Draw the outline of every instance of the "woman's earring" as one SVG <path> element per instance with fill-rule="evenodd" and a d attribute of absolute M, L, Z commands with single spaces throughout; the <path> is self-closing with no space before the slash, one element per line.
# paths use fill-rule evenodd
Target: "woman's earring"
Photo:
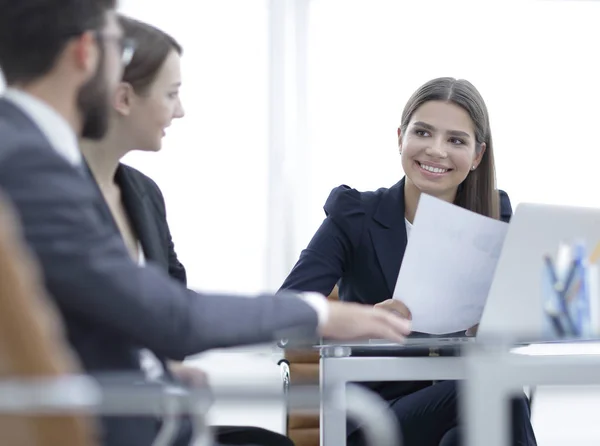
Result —
<path fill-rule="evenodd" d="M 473 172 L 476 168 L 476 166 L 473 165 L 471 169 Z"/>

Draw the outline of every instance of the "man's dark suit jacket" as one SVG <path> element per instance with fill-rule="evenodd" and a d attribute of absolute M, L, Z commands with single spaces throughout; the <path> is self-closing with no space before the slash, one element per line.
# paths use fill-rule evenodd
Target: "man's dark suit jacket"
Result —
<path fill-rule="evenodd" d="M 326 217 L 282 286 L 285 290 L 315 291 L 328 295 L 338 283 L 340 300 L 374 305 L 392 297 L 407 244 L 405 217 L 404 186 L 405 179 L 390 187 L 368 192 L 360 192 L 347 186 L 339 186 L 332 191 L 324 206 Z M 384 397 L 391 399 L 404 394 L 415 386 L 371 384 L 372 388 L 379 389 Z M 508 222 L 513 214 L 509 198 L 505 191 L 500 191 L 501 220 Z"/>
<path fill-rule="evenodd" d="M 34 122 L 14 104 L 0 98 L 0 189 L 8 195 L 19 213 L 25 237 L 41 265 L 47 289 L 61 311 L 68 338 L 87 371 L 139 370 L 138 358 L 133 352 L 137 346 L 147 347 L 159 356 L 178 360 L 207 349 L 270 341 L 286 337 L 314 335 L 318 320 L 316 312 L 302 300 L 289 296 L 273 298 L 272 294 L 251 298 L 226 295 L 196 294 L 171 278 L 159 267 L 150 263 L 142 269 L 131 260 L 120 235 L 113 225 L 106 224 L 104 202 L 92 180 L 82 168 L 78 170 L 58 154 Z M 110 445 L 140 444 L 122 441 Z"/>

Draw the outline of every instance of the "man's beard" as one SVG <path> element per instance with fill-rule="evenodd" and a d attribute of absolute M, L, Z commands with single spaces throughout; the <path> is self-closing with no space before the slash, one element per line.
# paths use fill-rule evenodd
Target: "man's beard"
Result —
<path fill-rule="evenodd" d="M 80 90 L 77 98 L 79 110 L 83 119 L 83 121 L 81 137 L 93 140 L 100 140 L 106 135 L 109 126 L 110 106 L 110 92 L 108 87 L 108 83 L 104 76 L 105 68 L 104 58 L 102 56 L 96 74 Z"/>

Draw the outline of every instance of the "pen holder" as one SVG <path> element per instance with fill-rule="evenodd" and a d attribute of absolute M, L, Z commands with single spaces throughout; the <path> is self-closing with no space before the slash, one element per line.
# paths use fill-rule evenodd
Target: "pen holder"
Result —
<path fill-rule="evenodd" d="M 598 267 L 594 264 L 590 265 L 582 262 L 574 267 L 573 276 L 565 287 L 565 279 L 557 278 L 551 268 L 545 267 L 542 273 L 542 309 L 543 317 L 542 332 L 543 338 L 547 340 L 570 339 L 589 339 L 597 336 L 599 323 L 598 310 Z"/>

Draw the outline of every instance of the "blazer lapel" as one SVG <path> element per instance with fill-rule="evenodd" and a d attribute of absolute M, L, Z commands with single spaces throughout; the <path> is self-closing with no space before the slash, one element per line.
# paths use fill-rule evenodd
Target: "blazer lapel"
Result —
<path fill-rule="evenodd" d="M 165 244 L 161 242 L 163 238 L 157 225 L 156 213 L 151 202 L 142 185 L 132 177 L 121 164 L 117 170 L 115 179 L 121 190 L 123 203 L 131 224 L 138 237 L 147 260 L 155 262 L 168 269 L 168 255 Z"/>
<path fill-rule="evenodd" d="M 377 259 L 392 298 L 403 257 L 406 248 L 407 240 L 405 221 L 404 186 L 404 178 L 401 181 L 386 191 L 382 197 L 376 210 L 373 216 L 375 224 L 371 225 L 370 232 Z"/>

